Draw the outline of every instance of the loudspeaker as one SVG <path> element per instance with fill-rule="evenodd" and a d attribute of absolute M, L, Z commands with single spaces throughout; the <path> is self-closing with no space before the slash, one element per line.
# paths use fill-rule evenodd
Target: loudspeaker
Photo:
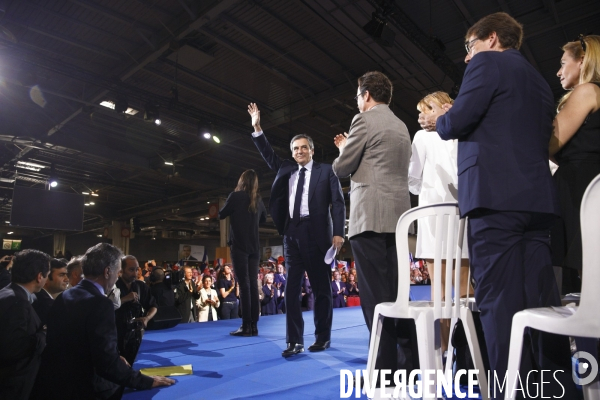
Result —
<path fill-rule="evenodd" d="M 168 329 L 174 327 L 182 321 L 182 317 L 179 311 L 176 306 L 161 306 L 157 308 L 157 312 L 153 319 L 148 322 L 147 330 L 153 330 Z"/>

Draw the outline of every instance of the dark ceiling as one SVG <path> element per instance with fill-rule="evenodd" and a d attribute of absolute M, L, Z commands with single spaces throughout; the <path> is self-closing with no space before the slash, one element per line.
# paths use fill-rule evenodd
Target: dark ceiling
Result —
<path fill-rule="evenodd" d="M 196 237 L 218 236 L 218 222 L 199 219 L 208 216 L 208 204 L 230 193 L 242 171 L 251 167 L 259 171 L 262 195 L 267 201 L 273 176 L 250 141 L 251 127 L 246 105 L 254 101 L 261 107 L 264 130 L 281 157 L 289 157 L 289 138 L 298 133 L 309 133 L 316 142 L 315 159 L 330 162 L 338 155 L 332 137 L 347 129 L 357 111 L 355 103 L 356 78 L 368 70 L 383 70 L 395 84 L 392 109 L 407 125 L 412 134 L 418 130 L 416 103 L 432 90 L 456 91 L 464 70 L 464 33 L 478 19 L 492 12 L 507 11 L 525 25 L 525 41 L 521 51 L 547 79 L 557 97 L 562 93 L 556 73 L 561 55 L 560 46 L 580 33 L 590 33 L 600 25 L 600 0 L 431 0 L 427 1 L 335 0 L 205 0 L 15 0 L 0 2 L 0 182 L 0 221 L 9 221 L 13 184 L 44 188 L 52 170 L 61 184 L 55 189 L 79 193 L 96 191 L 95 205 L 85 208 L 84 231 L 101 230 L 112 221 L 137 217 L 148 231 L 193 230 Z M 379 43 L 362 29 L 375 11 L 385 15 L 396 40 L 390 48 Z M 125 104 L 139 112 L 131 117 L 100 105 L 101 100 Z M 145 105 L 159 106 L 161 126 L 143 120 Z M 38 171 L 17 167 L 18 160 L 44 166 Z M 220 145 L 201 136 L 207 130 L 221 139 Z M 275 233 L 265 224 L 263 235 Z"/>

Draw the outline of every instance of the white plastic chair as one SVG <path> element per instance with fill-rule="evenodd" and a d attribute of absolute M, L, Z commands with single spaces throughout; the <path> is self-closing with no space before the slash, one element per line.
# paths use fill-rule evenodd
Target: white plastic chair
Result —
<path fill-rule="evenodd" d="M 396 226 L 396 242 L 398 258 L 398 294 L 395 302 L 380 303 L 375 308 L 367 367 L 367 373 L 372 383 L 374 378 L 374 372 L 384 317 L 410 319 L 415 320 L 418 342 L 420 370 L 443 370 L 440 340 L 436 336 L 435 321 L 441 319 L 462 319 L 475 366 L 480 371 L 478 378 L 481 387 L 487 387 L 486 372 L 483 365 L 472 317 L 469 308 L 460 304 L 460 262 L 462 255 L 462 244 L 465 225 L 464 219 L 459 219 L 460 214 L 456 203 L 440 203 L 411 209 L 401 216 Z M 434 301 L 409 301 L 410 279 L 409 251 L 407 238 L 410 226 L 415 220 L 426 217 L 435 217 L 436 224 L 435 234 L 436 240 L 434 262 L 434 274 L 432 282 L 434 286 Z M 442 275 L 441 261 L 442 249 L 446 245 L 445 298 L 451 301 L 442 301 L 442 291 L 441 287 Z M 457 286 L 453 291 L 452 266 L 455 259 L 454 281 Z M 436 393 L 436 387 L 427 388 L 429 393 Z M 452 357 L 450 356 L 447 364 L 451 364 Z M 451 365 L 446 366 L 451 370 Z M 379 389 L 375 393 L 380 394 Z"/>
<path fill-rule="evenodd" d="M 580 302 L 578 307 L 552 307 L 529 309 L 517 313 L 513 316 L 506 383 L 508 388 L 505 394 L 505 399 L 514 399 L 517 388 L 515 384 L 520 365 L 524 331 L 528 327 L 546 332 L 575 337 L 600 338 L 600 318 L 598 314 L 598 306 L 600 302 L 600 291 L 598 287 L 600 280 L 600 174 L 588 186 L 582 200 L 580 215 L 581 221 L 583 261 L 585 268 L 582 277 L 582 286 Z M 588 385 L 582 385 L 585 400 L 600 399 L 600 386 L 597 380 Z"/>

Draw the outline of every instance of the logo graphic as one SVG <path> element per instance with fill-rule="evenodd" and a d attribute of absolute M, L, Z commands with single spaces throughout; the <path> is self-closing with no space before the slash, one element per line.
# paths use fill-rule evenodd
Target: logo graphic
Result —
<path fill-rule="evenodd" d="M 574 359 L 578 361 L 577 368 L 573 368 L 572 373 L 572 377 L 574 382 L 579 385 L 586 385 L 591 383 L 595 379 L 598 374 L 598 362 L 595 357 L 591 354 L 587 352 L 583 351 L 577 351 L 573 356 Z"/>

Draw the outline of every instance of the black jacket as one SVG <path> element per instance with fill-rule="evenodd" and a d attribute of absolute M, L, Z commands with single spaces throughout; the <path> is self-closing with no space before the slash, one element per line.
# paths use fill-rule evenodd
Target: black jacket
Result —
<path fill-rule="evenodd" d="M 40 364 L 40 356 L 46 344 L 46 336 L 42 329 L 42 325 L 37 315 L 29 301 L 25 289 L 13 283 L 0 290 L 0 346 L 0 399 L 28 399 Z"/>
<path fill-rule="evenodd" d="M 127 366 L 121 359 L 117 350 L 117 335 L 115 323 L 115 313 L 112 301 L 102 294 L 94 284 L 87 280 L 82 280 L 78 285 L 60 294 L 55 301 L 48 316 L 48 345 L 43 354 L 42 362 L 35 386 L 33 399 L 96 399 L 95 387 L 110 387 L 110 383 L 141 389 L 150 389 L 154 380 Z"/>
<path fill-rule="evenodd" d="M 199 299 L 200 295 L 199 291 L 196 285 L 192 282 L 193 290 L 191 293 L 185 281 L 181 281 L 177 288 L 176 299 L 176 305 L 182 317 L 182 322 L 187 323 L 190 317 L 190 313 L 194 312 L 194 315 L 198 315 L 197 314 L 196 300 Z"/>
<path fill-rule="evenodd" d="M 41 322 L 42 326 L 47 324 L 47 318 L 50 308 L 54 302 L 54 298 L 47 293 L 43 288 L 40 292 L 36 293 L 36 299 L 32 305 Z"/>
<path fill-rule="evenodd" d="M 231 192 L 224 206 L 219 212 L 219 218 L 224 219 L 229 216 L 230 218 L 230 224 L 229 245 L 233 246 L 236 250 L 240 250 L 248 254 L 259 254 L 259 236 L 258 232 L 259 224 L 266 222 L 266 210 L 261 198 L 258 199 L 257 212 L 253 213 L 248 210 L 250 203 L 250 196 L 244 191 Z"/>

